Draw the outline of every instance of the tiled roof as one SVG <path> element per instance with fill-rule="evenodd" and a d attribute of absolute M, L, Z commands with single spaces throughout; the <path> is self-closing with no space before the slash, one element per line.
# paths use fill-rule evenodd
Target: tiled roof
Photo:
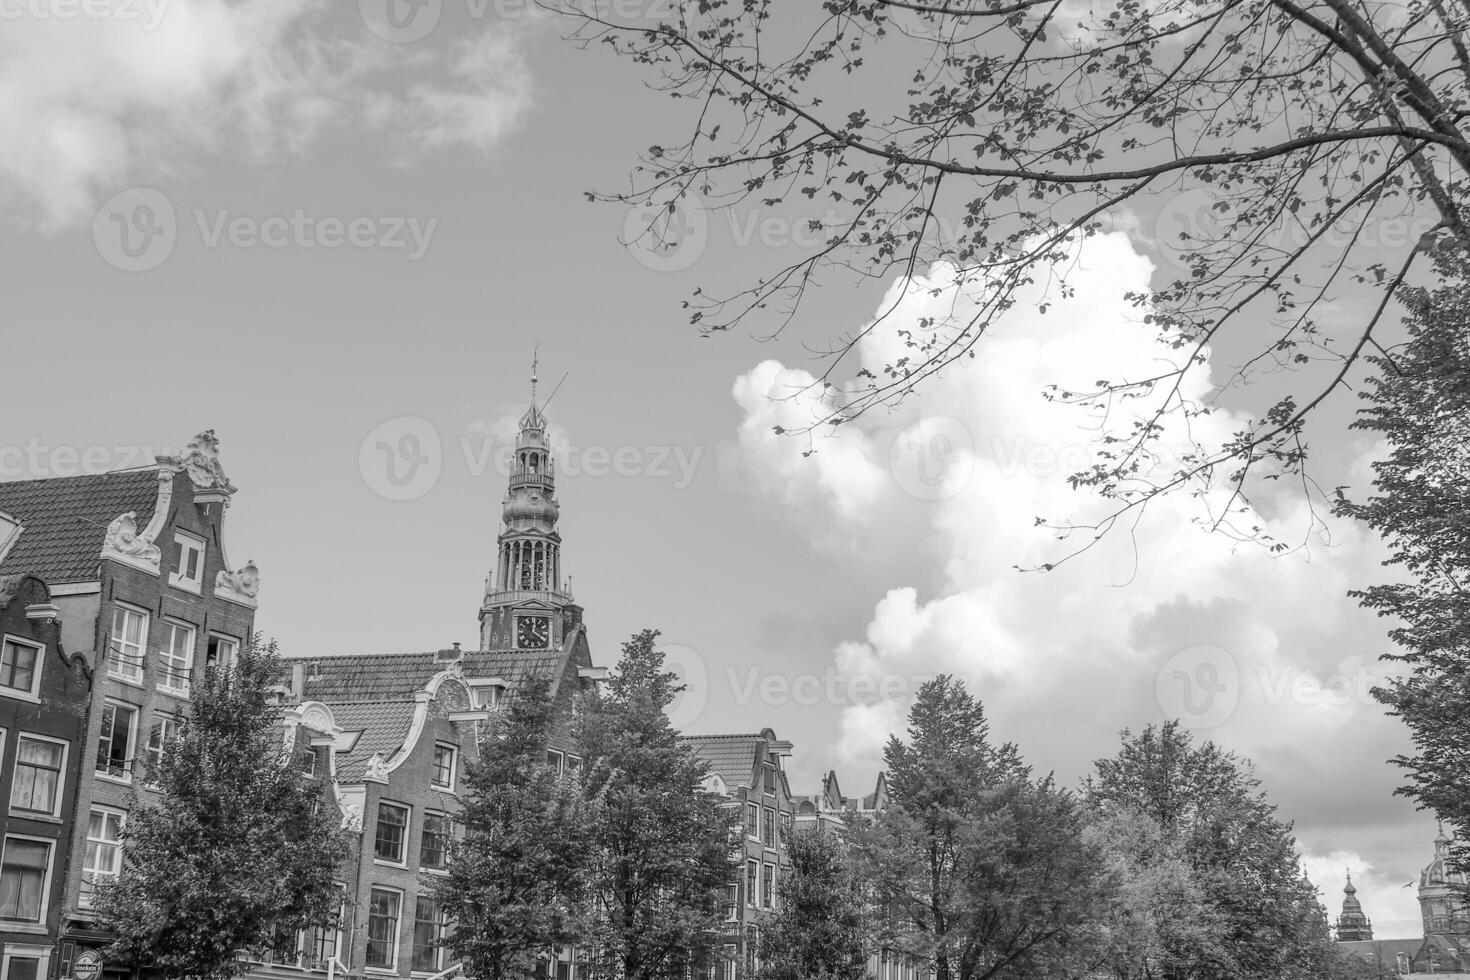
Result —
<path fill-rule="evenodd" d="M 439 660 L 435 651 L 421 653 L 340 655 L 312 658 L 289 658 L 287 664 L 306 660 L 304 699 L 322 701 L 333 706 L 342 701 L 369 701 L 411 697 L 413 693 L 424 688 L 434 676 L 448 667 L 450 662 Z M 548 650 L 538 652 L 466 651 L 459 662 L 467 679 L 497 677 L 505 679 L 513 693 L 527 677 L 549 675 L 563 659 L 563 650 Z"/>
<path fill-rule="evenodd" d="M 25 529 L 0 565 L 0 574 L 27 571 L 54 585 L 97 580 L 100 550 L 109 524 L 122 513 L 136 512 L 139 528 L 147 525 L 158 495 L 157 468 L 149 468 L 26 481 L 0 482 L 0 511 L 13 516 Z"/>
<path fill-rule="evenodd" d="M 1403 939 L 1399 940 L 1370 940 L 1338 942 L 1337 947 L 1354 955 L 1374 962 L 1381 961 L 1392 965 L 1396 956 L 1401 953 L 1411 958 L 1415 956 L 1424 945 L 1424 939 Z"/>
<path fill-rule="evenodd" d="M 349 783 L 359 781 L 366 771 L 367 763 L 375 753 L 380 753 L 385 761 L 402 745 L 408 732 L 415 710 L 414 701 L 387 701 L 335 702 L 330 705 L 334 720 L 345 732 L 362 732 L 350 752 L 338 756 L 336 764 L 338 781 Z"/>
<path fill-rule="evenodd" d="M 681 736 L 681 742 L 690 747 L 708 765 L 711 772 L 720 776 L 728 786 L 751 786 L 752 782 L 756 756 L 763 738 L 757 734 L 744 735 L 707 735 Z"/>

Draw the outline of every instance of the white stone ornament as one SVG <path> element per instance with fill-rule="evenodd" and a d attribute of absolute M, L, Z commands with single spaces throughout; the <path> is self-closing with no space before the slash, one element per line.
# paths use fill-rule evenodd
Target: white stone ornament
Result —
<path fill-rule="evenodd" d="M 249 606 L 255 606 L 259 588 L 259 571 L 252 559 L 239 569 L 234 571 L 222 569 L 216 574 L 215 595 Z"/>
<path fill-rule="evenodd" d="M 369 759 L 366 767 L 365 778 L 386 783 L 389 777 L 387 763 L 380 753 L 375 753 Z"/>
<path fill-rule="evenodd" d="M 212 429 L 199 433 L 190 441 L 183 456 L 180 461 L 194 485 L 202 489 L 233 489 L 220 464 L 217 438 Z"/>
<path fill-rule="evenodd" d="M 118 557 L 131 564 L 147 564 L 157 573 L 160 565 L 161 552 L 146 532 L 138 532 L 136 512 L 127 512 L 114 519 L 108 527 L 103 547 L 103 556 Z"/>

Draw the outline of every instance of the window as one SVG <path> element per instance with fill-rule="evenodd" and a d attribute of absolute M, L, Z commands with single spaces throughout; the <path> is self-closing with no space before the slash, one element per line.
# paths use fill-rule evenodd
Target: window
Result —
<path fill-rule="evenodd" d="M 739 882 L 730 882 L 726 887 L 724 900 L 726 920 L 734 920 L 739 918 Z"/>
<path fill-rule="evenodd" d="M 42 921 L 45 907 L 45 893 L 51 854 L 51 842 L 15 837 L 5 837 L 3 858 L 0 862 L 0 919 L 38 923 Z"/>
<path fill-rule="evenodd" d="M 151 730 L 146 752 L 148 769 L 147 777 L 151 784 L 156 780 L 156 772 L 162 764 L 165 753 L 177 736 L 179 727 L 177 718 L 169 715 L 159 714 Z"/>
<path fill-rule="evenodd" d="M 113 625 L 109 643 L 109 654 L 108 671 L 111 675 L 128 681 L 141 682 L 142 678 L 148 627 L 148 614 L 139 610 L 118 605 L 114 609 Z"/>
<path fill-rule="evenodd" d="M 478 685 L 473 688 L 474 702 L 478 708 L 493 709 L 499 707 L 501 700 L 501 688 L 496 685 Z"/>
<path fill-rule="evenodd" d="M 44 980 L 48 971 L 42 966 L 49 958 L 49 949 L 42 947 L 25 946 L 28 955 L 11 952 L 16 944 L 8 944 L 4 955 L 3 980 Z"/>
<path fill-rule="evenodd" d="M 169 584 L 196 593 L 201 591 L 203 572 L 205 541 L 192 535 L 176 531 L 174 536 L 173 569 L 169 577 Z"/>
<path fill-rule="evenodd" d="M 425 813 L 421 838 L 420 864 L 423 869 L 442 870 L 447 867 L 447 855 L 450 827 L 447 815 L 435 813 Z"/>
<path fill-rule="evenodd" d="M 438 973 L 444 969 L 445 950 L 442 944 L 446 921 L 444 912 L 436 901 L 430 898 L 420 897 L 416 901 L 411 969 L 416 972 Z"/>
<path fill-rule="evenodd" d="M 122 850 L 119 840 L 124 818 L 124 812 L 102 808 L 93 808 L 90 812 L 82 878 L 80 887 L 79 904 L 83 907 L 90 907 L 95 884 L 98 879 L 115 877 L 120 873 Z"/>
<path fill-rule="evenodd" d="M 10 805 L 12 810 L 56 816 L 59 810 L 62 788 L 66 743 L 21 734 L 17 744 L 17 753 Z"/>
<path fill-rule="evenodd" d="M 300 947 L 308 968 L 319 969 L 341 949 L 343 940 L 342 931 L 345 920 L 345 894 L 342 895 L 332 921 L 303 931 Z M 339 892 L 343 891 L 341 884 L 336 886 Z"/>
<path fill-rule="evenodd" d="M 131 779 L 133 739 L 135 726 L 136 710 L 127 706 L 108 702 L 103 707 L 95 769 L 97 773 L 108 777 L 126 780 Z"/>
<path fill-rule="evenodd" d="M 205 658 L 205 667 L 228 670 L 233 667 L 237 659 L 239 646 L 238 641 L 232 638 L 212 635 L 208 637 Z"/>
<path fill-rule="evenodd" d="M 758 933 L 756 926 L 747 926 L 745 932 L 745 955 L 746 977 L 755 977 L 759 964 L 757 955 Z"/>
<path fill-rule="evenodd" d="M 776 845 L 776 811 L 771 808 L 762 808 L 762 832 L 761 837 L 763 846 L 773 849 Z"/>
<path fill-rule="evenodd" d="M 733 944 L 725 944 L 723 948 L 722 980 L 736 980 L 736 972 L 738 965 L 737 947 Z"/>
<path fill-rule="evenodd" d="M 746 904 L 751 907 L 757 907 L 759 903 L 759 862 L 752 860 L 747 860 L 746 867 Z"/>
<path fill-rule="evenodd" d="M 776 775 L 777 771 L 774 765 L 768 764 L 763 765 L 764 783 L 764 792 L 768 794 L 775 794 L 777 782 Z"/>
<path fill-rule="evenodd" d="M 37 697 L 42 646 L 5 636 L 0 653 L 0 690 L 13 696 L 18 693 L 29 698 Z"/>
<path fill-rule="evenodd" d="M 375 857 L 380 860 L 400 864 L 404 863 L 404 841 L 409 815 L 409 809 L 395 804 L 379 803 L 375 844 Z"/>
<path fill-rule="evenodd" d="M 769 909 L 774 908 L 775 890 L 775 865 L 771 863 L 764 863 L 762 869 L 761 898 L 761 907 Z"/>
<path fill-rule="evenodd" d="M 754 803 L 746 803 L 745 828 L 747 836 L 752 839 L 759 839 L 759 819 L 760 809 L 758 805 Z"/>
<path fill-rule="evenodd" d="M 433 756 L 432 783 L 433 788 L 452 791 L 455 785 L 455 760 L 456 752 L 453 746 L 440 743 L 435 745 Z"/>
<path fill-rule="evenodd" d="M 793 829 L 793 814 L 783 810 L 780 814 L 780 822 L 779 831 L 780 835 L 778 843 L 780 847 L 785 848 L 792 835 Z"/>
<path fill-rule="evenodd" d="M 402 897 L 400 893 L 384 889 L 373 888 L 370 895 L 368 923 L 368 937 L 366 950 L 365 965 L 370 968 L 395 970 L 396 966 L 401 902 Z"/>
<path fill-rule="evenodd" d="M 189 692 L 195 637 L 195 630 L 188 625 L 167 621 L 164 625 L 164 644 L 161 654 L 159 689 L 187 696 Z"/>
<path fill-rule="evenodd" d="M 546 756 L 548 766 L 558 773 L 564 772 L 564 757 L 563 753 L 557 750 L 548 750 Z"/>

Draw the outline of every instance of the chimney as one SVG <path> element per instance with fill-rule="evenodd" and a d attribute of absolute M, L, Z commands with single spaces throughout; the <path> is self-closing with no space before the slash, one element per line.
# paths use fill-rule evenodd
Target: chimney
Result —
<path fill-rule="evenodd" d="M 291 694 L 294 699 L 301 700 L 304 694 L 305 665 L 299 661 L 293 663 L 291 670 L 292 674 L 291 681 Z"/>

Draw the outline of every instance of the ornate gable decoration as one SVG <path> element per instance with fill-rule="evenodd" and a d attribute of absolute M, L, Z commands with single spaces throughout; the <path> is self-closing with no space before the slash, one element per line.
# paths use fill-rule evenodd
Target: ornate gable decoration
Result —
<path fill-rule="evenodd" d="M 218 490 L 227 493 L 234 491 L 220 464 L 218 450 L 219 442 L 212 429 L 199 433 L 190 441 L 180 461 L 193 484 L 201 490 Z"/>
<path fill-rule="evenodd" d="M 150 566 L 155 573 L 159 571 L 161 556 L 160 549 L 152 543 L 152 537 L 138 531 L 136 512 L 127 512 L 114 519 L 108 527 L 103 546 L 103 556 L 116 558 L 129 564 Z"/>
<path fill-rule="evenodd" d="M 253 608 L 257 607 L 257 596 L 259 589 L 259 571 L 252 559 L 235 572 L 224 569 L 219 570 L 216 576 L 214 596 Z"/>

